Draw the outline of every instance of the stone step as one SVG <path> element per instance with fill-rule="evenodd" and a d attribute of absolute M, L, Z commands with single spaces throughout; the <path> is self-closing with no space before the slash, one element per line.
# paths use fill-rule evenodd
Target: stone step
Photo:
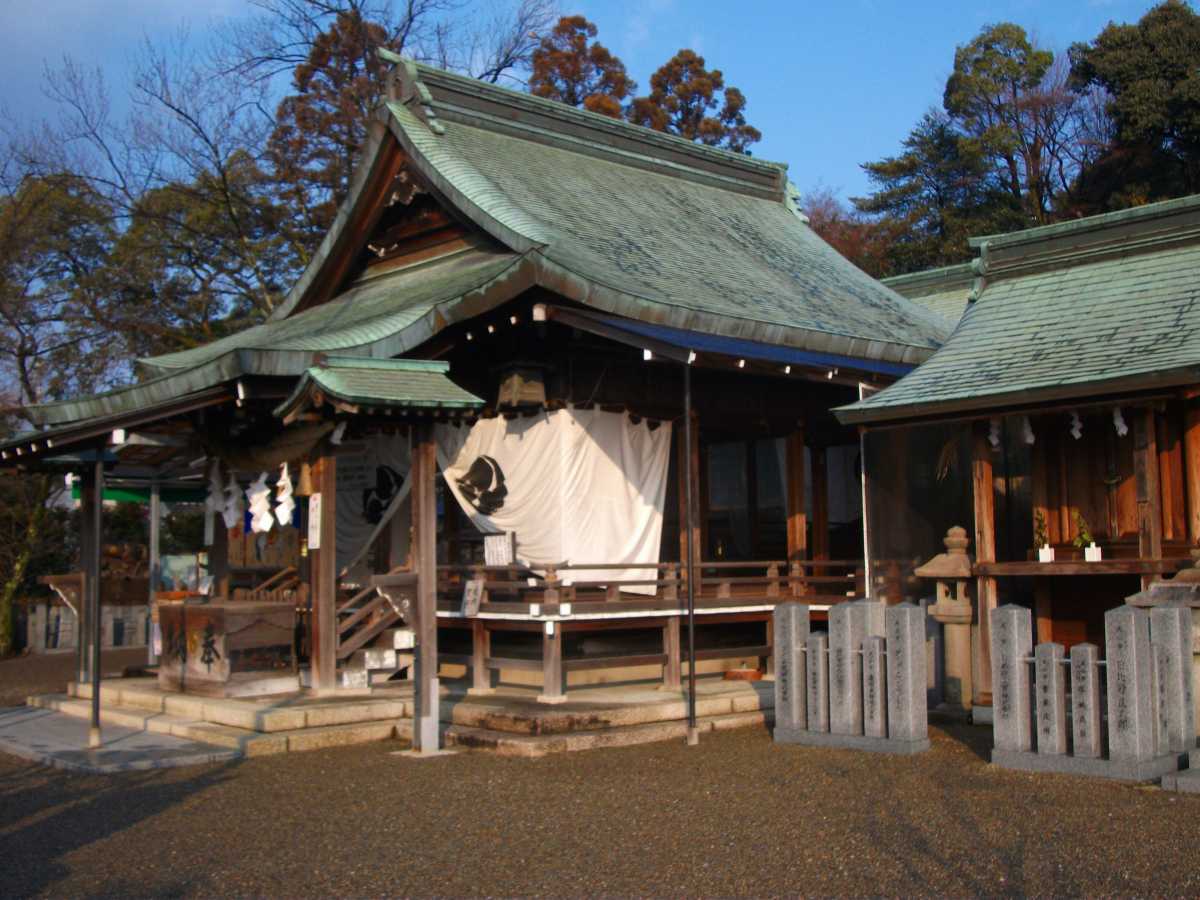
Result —
<path fill-rule="evenodd" d="M 687 723 L 684 719 L 588 730 L 565 734 L 530 735 L 454 724 L 445 729 L 443 739 L 445 746 L 484 750 L 505 756 L 536 758 L 555 753 L 634 745 L 687 738 Z M 766 727 L 768 715 L 761 710 L 697 718 L 700 733 L 748 727 Z"/>
<path fill-rule="evenodd" d="M 101 691 L 102 708 L 117 708 L 127 712 L 163 713 L 183 719 L 266 733 L 272 733 L 307 728 L 393 720 L 411 715 L 411 701 L 403 696 L 364 696 L 350 700 L 298 702 L 294 699 L 279 702 L 236 700 L 160 692 L 154 679 L 124 679 L 119 682 L 104 682 Z M 72 697 L 90 701 L 92 687 L 88 684 L 72 684 L 68 692 Z"/>
<path fill-rule="evenodd" d="M 1164 790 L 1174 791 L 1184 793 L 1193 793 L 1200 794 L 1200 770 L 1190 769 L 1163 776 L 1162 785 Z"/>
<path fill-rule="evenodd" d="M 388 647 L 378 647 L 356 650 L 345 663 L 347 669 L 373 670 L 386 669 L 396 670 L 397 666 L 397 653 L 395 649 Z"/>
<path fill-rule="evenodd" d="M 686 721 L 688 712 L 686 701 L 675 696 L 667 700 L 606 708 L 589 704 L 586 709 L 573 708 L 570 702 L 557 706 L 541 706 L 531 713 L 531 703 L 514 703 L 511 699 L 474 696 L 464 703 L 461 698 L 443 696 L 441 703 L 441 719 L 454 726 L 519 735 L 540 736 L 597 731 L 614 728 Z M 772 701 L 753 691 L 697 696 L 696 708 L 698 719 L 772 710 Z"/>
<path fill-rule="evenodd" d="M 379 647 L 388 647 L 400 651 L 412 651 L 415 647 L 415 632 L 410 628 L 390 628 L 382 632 L 376 644 Z"/>
<path fill-rule="evenodd" d="M 380 741 L 395 738 L 407 739 L 411 737 L 411 721 L 396 719 L 342 723 L 298 728 L 288 731 L 265 733 L 164 713 L 154 713 L 118 706 L 104 706 L 100 713 L 102 723 L 165 734 L 236 750 L 247 757 Z M 81 718 L 90 718 L 91 706 L 89 701 L 61 695 L 42 695 L 29 698 L 29 705 L 52 710 Z"/>

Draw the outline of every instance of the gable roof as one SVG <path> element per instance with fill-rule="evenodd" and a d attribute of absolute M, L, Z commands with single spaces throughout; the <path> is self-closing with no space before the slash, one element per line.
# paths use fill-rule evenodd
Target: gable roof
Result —
<path fill-rule="evenodd" d="M 881 279 L 883 284 L 940 317 L 949 333 L 956 326 L 967 306 L 974 279 L 972 266 L 969 262 Z"/>
<path fill-rule="evenodd" d="M 864 360 L 913 365 L 928 357 L 948 332 L 945 321 L 860 272 L 816 236 L 796 208 L 784 166 L 705 146 L 549 101 L 401 60 L 389 75 L 388 98 L 373 124 L 363 160 L 331 230 L 291 293 L 264 324 L 206 346 L 141 361 L 151 380 L 92 400 L 53 405 L 35 411 L 45 423 L 63 422 L 207 386 L 243 374 L 301 375 L 311 363 L 313 351 L 380 357 L 407 353 L 448 325 L 485 312 L 536 285 L 600 311 L 647 323 Z M 437 259 L 409 270 L 347 285 L 347 266 L 392 192 L 393 179 L 409 168 L 454 215 L 479 229 L 489 247 Z"/>
<path fill-rule="evenodd" d="M 1011 234 L 972 239 L 978 252 L 975 297 L 945 345 L 916 370 L 876 395 L 837 411 L 838 418 L 849 424 L 920 419 L 967 412 L 984 413 L 1022 404 L 1080 400 L 1200 382 L 1200 199 L 1200 195 Z"/>

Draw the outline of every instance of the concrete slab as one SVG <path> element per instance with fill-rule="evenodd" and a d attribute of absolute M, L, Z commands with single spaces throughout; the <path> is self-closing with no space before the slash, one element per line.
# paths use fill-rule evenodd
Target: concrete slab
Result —
<path fill-rule="evenodd" d="M 0 751 L 48 766 L 74 772 L 97 774 L 223 762 L 239 758 L 240 753 L 209 744 L 118 725 L 104 725 L 102 729 L 102 746 L 93 750 L 87 750 L 88 722 L 81 718 L 50 710 L 26 707 L 0 708 Z"/>

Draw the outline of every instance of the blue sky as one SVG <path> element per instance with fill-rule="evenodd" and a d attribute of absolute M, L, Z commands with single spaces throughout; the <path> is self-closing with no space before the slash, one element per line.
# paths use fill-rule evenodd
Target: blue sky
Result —
<path fill-rule="evenodd" d="M 1064 2 L 1017 0 L 934 2 L 877 0 L 698 2 L 691 0 L 561 0 L 564 12 L 580 11 L 598 24 L 600 40 L 624 60 L 632 76 L 645 88 L 651 72 L 683 46 L 697 50 L 748 96 L 747 119 L 765 134 L 754 150 L 756 156 L 788 163 L 792 179 L 804 190 L 823 185 L 847 197 L 869 189 L 858 164 L 892 154 L 925 109 L 939 101 L 956 45 L 967 42 L 986 24 L 1008 20 L 1020 24 L 1046 46 L 1064 50 L 1072 41 L 1092 39 L 1108 21 L 1135 22 L 1152 4 L 1142 0 L 1079 0 Z M 130 56 L 144 36 L 163 38 L 184 25 L 199 33 L 212 21 L 248 12 L 244 0 L 0 0 L 0 105 L 17 117 L 35 116 L 47 110 L 39 88 L 45 62 L 55 63 L 66 53 L 85 65 L 101 65 L 114 89 L 122 83 Z"/>

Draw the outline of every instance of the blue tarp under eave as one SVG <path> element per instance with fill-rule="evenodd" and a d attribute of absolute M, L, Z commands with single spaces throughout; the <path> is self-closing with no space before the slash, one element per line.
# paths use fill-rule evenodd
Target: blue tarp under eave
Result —
<path fill-rule="evenodd" d="M 612 328 L 672 345 L 681 349 L 794 365 L 821 368 L 843 368 L 898 377 L 908 374 L 916 366 L 794 349 L 742 339 L 692 331 L 609 316 L 593 316 L 599 321 Z"/>

